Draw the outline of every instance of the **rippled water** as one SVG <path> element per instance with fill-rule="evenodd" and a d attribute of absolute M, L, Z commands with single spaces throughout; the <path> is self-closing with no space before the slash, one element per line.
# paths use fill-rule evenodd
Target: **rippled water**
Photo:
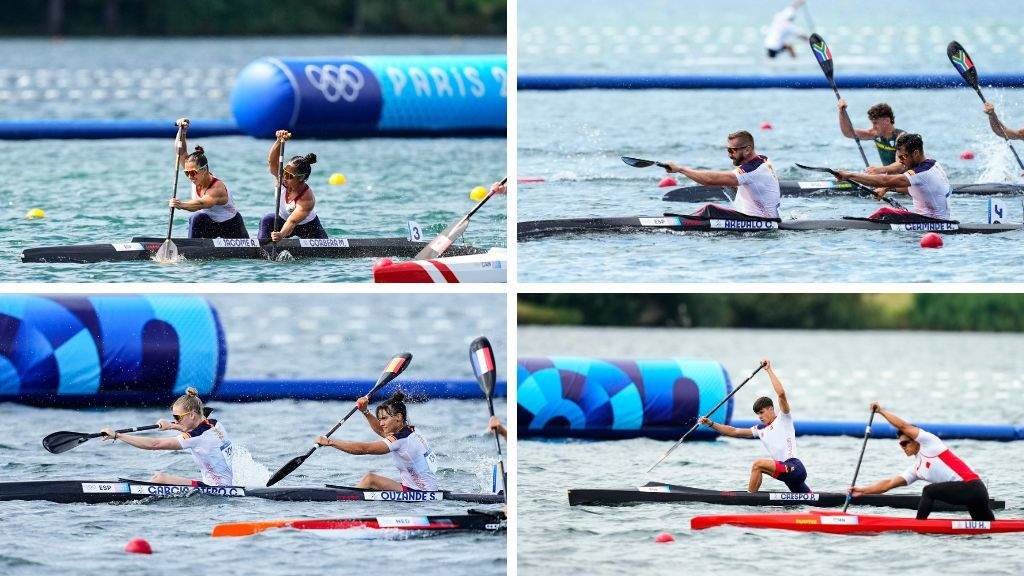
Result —
<path fill-rule="evenodd" d="M 1015 534 L 967 537 L 890 534 L 868 537 L 753 530 L 729 527 L 690 532 L 688 519 L 697 514 L 757 513 L 765 509 L 691 503 L 674 505 L 654 504 L 614 508 L 567 506 L 567 488 L 627 488 L 653 480 L 712 489 L 744 489 L 751 461 L 764 455 L 760 443 L 734 439 L 685 444 L 649 476 L 643 474 L 671 444 L 645 439 L 606 442 L 521 440 L 518 445 L 518 566 L 520 574 L 599 574 L 691 572 L 746 573 L 762 562 L 798 563 L 804 573 L 867 572 L 934 574 L 938 561 L 944 574 L 990 573 L 1017 574 L 1024 570 L 1023 536 Z M 519 328 L 519 355 L 580 354 L 611 358 L 690 356 L 716 359 L 727 367 L 735 385 L 749 374 L 763 355 L 774 360 L 797 419 L 863 420 L 870 400 L 880 400 L 892 411 L 910 419 L 950 422 L 1024 423 L 1024 411 L 1015 400 L 1024 386 L 1024 362 L 1017 353 L 1023 341 L 1020 335 L 937 333 L 746 330 L 523 328 Z M 1024 453 L 1023 444 L 956 440 L 950 446 L 983 476 L 993 497 L 1007 501 L 1007 508 L 996 517 L 1024 518 L 1018 460 Z M 842 490 L 851 480 L 861 444 L 857 438 L 800 437 L 797 446 L 809 472 L 808 485 L 817 490 Z M 906 468 L 907 460 L 892 441 L 874 440 L 868 443 L 859 479 L 882 479 Z M 736 394 L 737 414 L 742 415 L 755 398 L 772 390 L 766 378 L 760 375 Z M 662 546 L 652 541 L 659 532 L 671 532 L 678 541 Z M 864 513 L 912 516 L 912 511 L 877 508 Z M 780 489 L 768 479 L 765 488 Z"/>
<path fill-rule="evenodd" d="M 0 170 L 0 232 L 7 241 L 0 249 L 0 278 L 9 281 L 75 282 L 251 282 L 369 282 L 373 259 L 295 261 L 287 264 L 258 261 L 187 262 L 165 267 L 150 262 L 104 263 L 91 265 L 21 264 L 20 252 L 27 247 L 124 242 L 135 236 L 165 236 L 173 181 L 174 149 L 171 139 L 122 139 L 99 141 L 43 140 L 18 142 L 0 141 L 0 152 L 6 160 Z M 229 118 L 228 96 L 237 70 L 256 58 L 267 56 L 463 53 L 503 53 L 504 39 L 367 39 L 352 41 L 336 38 L 271 40 L 70 40 L 56 43 L 44 40 L 4 40 L 0 48 L 26 56 L 0 70 L 0 105 L 15 119 L 76 118 Z M 470 189 L 496 181 L 506 174 L 506 147 L 504 138 L 389 139 L 297 140 L 287 144 L 287 155 L 315 152 L 318 157 L 310 183 L 318 198 L 317 213 L 330 236 L 342 238 L 407 237 L 407 222 L 413 220 L 435 234 L 471 208 Z M 274 211 L 274 183 L 265 166 L 270 142 L 241 136 L 191 139 L 206 149 L 212 172 L 226 183 L 253 237 L 264 214 Z M 463 241 L 485 248 L 507 245 L 504 197 L 489 202 L 473 219 Z M 187 212 L 175 211 L 175 236 L 187 235 Z M 327 179 L 334 171 L 346 174 L 349 183 L 340 187 L 328 186 Z M 44 220 L 24 220 L 27 210 L 39 207 L 48 213 Z M 178 197 L 188 196 L 187 180 L 180 178 Z M 122 82 L 130 93 L 122 98 L 113 93 Z M 57 87 L 53 99 L 42 94 L 49 85 Z M 149 93 L 136 92 L 144 83 Z M 94 90 L 108 90 L 95 98 Z M 86 91 L 74 98 L 72 90 Z"/>
<path fill-rule="evenodd" d="M 0 539 L 0 570 L 5 574 L 73 573 L 102 574 L 145 571 L 154 574 L 177 574 L 191 561 L 222 574 L 331 574 L 366 570 L 409 569 L 411 558 L 422 574 L 506 574 L 505 534 L 457 534 L 426 537 L 356 534 L 343 541 L 281 530 L 248 539 L 211 539 L 209 533 L 215 523 L 259 519 L 443 513 L 458 514 L 475 505 L 442 501 L 400 507 L 381 502 L 287 503 L 250 499 L 230 500 L 200 497 L 123 505 L 62 505 L 43 502 L 3 502 L 4 519 Z M 494 346 L 499 367 L 505 367 L 505 295 L 471 294 L 403 295 L 351 295 L 284 297 L 273 295 L 209 295 L 219 312 L 228 338 L 228 378 L 321 377 L 377 377 L 389 354 L 405 349 L 414 353 L 414 362 L 402 378 L 473 377 L 467 357 L 468 344 L 475 336 L 487 335 Z M 83 479 L 146 478 L 157 469 L 186 476 L 196 471 L 190 455 L 174 452 L 147 452 L 93 440 L 59 456 L 46 453 L 38 442 L 54 430 L 95 431 L 105 426 L 126 427 L 149 423 L 168 414 L 158 409 L 62 410 L 34 408 L 0 403 L 0 481 L 39 479 Z M 288 460 L 307 450 L 315 436 L 326 432 L 351 407 L 349 402 L 278 401 L 258 403 L 211 403 L 236 446 L 250 451 L 254 463 L 238 469 L 241 484 L 258 485 Z M 495 460 L 493 437 L 484 434 L 489 412 L 484 401 L 435 400 L 410 405 L 410 418 L 441 458 L 443 488 L 476 493 Z M 333 450 L 318 452 L 282 483 L 289 485 L 355 484 L 368 469 L 395 476 L 390 457 L 355 457 Z M 363 422 L 354 418 L 334 435 L 338 438 L 369 441 L 374 437 Z M 152 557 L 130 557 L 121 550 L 132 537 L 145 537 L 155 549 Z M 505 399 L 496 399 L 496 412 L 506 414 Z M 301 307 L 293 321 L 286 317 Z"/>

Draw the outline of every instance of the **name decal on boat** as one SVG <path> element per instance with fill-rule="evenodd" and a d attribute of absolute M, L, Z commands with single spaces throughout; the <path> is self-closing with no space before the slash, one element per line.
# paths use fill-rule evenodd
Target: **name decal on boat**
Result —
<path fill-rule="evenodd" d="M 991 528 L 991 523 L 988 521 L 977 521 L 972 520 L 968 521 L 952 521 L 952 528 L 957 530 L 962 529 L 983 529 L 987 530 Z"/>
<path fill-rule="evenodd" d="M 397 491 L 381 491 L 377 492 L 363 492 L 364 500 L 385 501 L 402 501 L 407 502 L 438 501 L 444 499 L 444 493 L 440 491 L 409 491 L 405 492 Z"/>
<path fill-rule="evenodd" d="M 130 485 L 130 492 L 133 494 L 138 494 L 154 496 L 175 497 L 187 496 L 196 493 L 200 493 L 221 496 L 245 496 L 244 488 L 233 486 L 209 486 L 197 487 L 178 485 Z"/>
<path fill-rule="evenodd" d="M 813 493 L 771 493 L 769 497 L 770 501 L 819 501 L 819 494 Z"/>
<path fill-rule="evenodd" d="M 111 245 L 114 250 L 118 252 L 127 251 L 142 251 L 146 248 L 140 243 L 115 243 Z"/>
<path fill-rule="evenodd" d="M 214 246 L 220 248 L 259 248 L 260 246 L 258 240 L 250 238 L 240 239 L 220 238 L 216 238 L 212 240 Z"/>
<path fill-rule="evenodd" d="M 656 217 L 648 217 L 646 218 L 639 218 L 639 222 L 641 226 L 650 227 L 659 227 L 676 226 L 680 225 L 680 218 L 676 217 L 664 217 L 660 218 Z"/>
<path fill-rule="evenodd" d="M 348 239 L 332 238 L 326 239 L 300 239 L 300 246 L 310 248 L 349 248 L 349 243 Z"/>
<path fill-rule="evenodd" d="M 409 516 L 400 517 L 396 516 L 388 517 L 376 517 L 379 528 L 393 528 L 427 526 L 431 525 L 428 517 L 422 516 L 415 517 Z"/>
<path fill-rule="evenodd" d="M 92 493 L 129 493 L 130 487 L 128 483 L 82 483 L 82 492 L 87 494 Z"/>
<path fill-rule="evenodd" d="M 711 229 L 739 230 L 775 230 L 779 228 L 779 223 L 772 221 L 746 220 L 721 220 L 713 219 L 708 222 Z"/>
<path fill-rule="evenodd" d="M 799 181 L 797 186 L 801 189 L 812 189 L 810 190 L 826 189 L 836 187 L 833 183 L 826 181 Z"/>
<path fill-rule="evenodd" d="M 670 492 L 669 486 L 641 486 L 636 489 L 641 492 L 666 492 L 664 493 Z"/>
<path fill-rule="evenodd" d="M 901 231 L 949 231 L 958 230 L 959 226 L 954 223 L 935 223 L 930 222 L 926 223 L 917 223 L 891 224 L 891 229 Z"/>
<path fill-rule="evenodd" d="M 848 516 L 838 515 L 834 516 L 830 515 L 824 515 L 820 517 L 820 523 L 824 525 L 859 525 L 859 518 L 856 516 Z"/>

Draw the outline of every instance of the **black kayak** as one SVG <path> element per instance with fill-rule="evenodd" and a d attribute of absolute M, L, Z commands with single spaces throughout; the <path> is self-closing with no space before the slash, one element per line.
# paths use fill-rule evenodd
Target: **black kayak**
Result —
<path fill-rule="evenodd" d="M 868 195 L 846 182 L 826 181 L 780 181 L 780 189 L 783 197 L 802 197 L 832 195 Z M 663 195 L 663 201 L 676 202 L 716 202 L 735 195 L 736 188 L 724 186 L 688 186 L 671 189 Z M 977 184 L 961 184 L 952 186 L 954 195 L 988 196 L 1017 196 L 1024 195 L 1024 184 L 992 183 L 979 183 Z"/>

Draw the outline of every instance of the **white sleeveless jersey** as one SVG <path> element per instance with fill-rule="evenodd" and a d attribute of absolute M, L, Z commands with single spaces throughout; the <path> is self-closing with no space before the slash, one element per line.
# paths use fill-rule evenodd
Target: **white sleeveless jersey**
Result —
<path fill-rule="evenodd" d="M 759 438 L 773 460 L 783 462 L 792 458 L 797 458 L 795 434 L 793 419 L 791 414 L 779 413 L 770 425 L 758 424 L 750 428 L 755 437 Z"/>
<path fill-rule="evenodd" d="M 312 193 L 308 185 L 304 185 L 303 190 L 289 201 L 288 191 L 282 186 L 281 191 L 281 198 L 280 209 L 278 214 L 283 221 L 287 221 L 296 208 L 298 198 L 307 193 Z M 294 224 L 298 225 L 305 224 L 313 220 L 317 216 L 315 206 L 304 219 Z"/>
<path fill-rule="evenodd" d="M 921 429 L 916 440 L 920 445 L 915 464 L 901 474 L 908 486 L 919 479 L 931 483 L 957 481 L 968 481 L 979 479 L 978 474 L 956 455 L 936 436 Z"/>
<path fill-rule="evenodd" d="M 227 221 L 234 217 L 238 212 L 235 206 L 230 192 L 225 185 L 225 190 L 227 190 L 228 200 L 226 204 L 221 205 L 217 205 L 199 210 L 196 212 L 208 215 L 211 219 L 218 223 Z M 194 201 L 201 198 L 194 183 L 191 188 L 191 197 Z M 220 180 L 215 177 L 212 178 L 211 186 Z"/>
<path fill-rule="evenodd" d="M 206 420 L 190 433 L 184 433 L 178 438 L 181 448 L 190 453 L 201 472 L 203 483 L 213 486 L 220 486 L 233 485 L 232 458 L 232 444 L 223 427 L 217 420 Z"/>
<path fill-rule="evenodd" d="M 771 218 L 778 218 L 781 199 L 780 184 L 772 166 L 764 156 L 759 156 L 743 164 L 735 169 L 737 179 L 739 184 L 733 204 L 735 209 L 747 215 Z"/>
<path fill-rule="evenodd" d="M 913 200 L 913 212 L 935 218 L 948 219 L 950 214 L 948 200 L 952 190 L 944 169 L 934 160 L 928 159 L 904 173 L 910 183 L 908 191 Z"/>
<path fill-rule="evenodd" d="M 387 437 L 383 438 L 389 448 L 393 460 L 401 475 L 401 483 L 405 486 L 414 490 L 431 491 L 437 490 L 437 485 L 435 457 L 423 436 L 411 428 L 407 427 L 395 434 L 396 440 L 392 441 Z"/>

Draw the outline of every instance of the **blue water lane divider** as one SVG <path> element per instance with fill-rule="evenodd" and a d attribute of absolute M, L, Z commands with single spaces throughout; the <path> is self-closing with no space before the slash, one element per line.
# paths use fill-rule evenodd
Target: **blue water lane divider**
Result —
<path fill-rule="evenodd" d="M 622 90 L 675 89 L 830 89 L 829 84 L 822 74 L 774 74 L 770 75 L 744 74 L 731 75 L 719 74 L 640 75 L 632 74 L 569 74 L 519 75 L 517 82 L 518 90 L 570 90 L 593 89 Z M 839 89 L 937 89 L 960 88 L 965 86 L 963 79 L 957 74 L 936 73 L 932 74 L 845 74 L 834 78 Z M 982 87 L 997 88 L 1024 88 L 1024 72 L 986 74 L 980 79 Z"/>

